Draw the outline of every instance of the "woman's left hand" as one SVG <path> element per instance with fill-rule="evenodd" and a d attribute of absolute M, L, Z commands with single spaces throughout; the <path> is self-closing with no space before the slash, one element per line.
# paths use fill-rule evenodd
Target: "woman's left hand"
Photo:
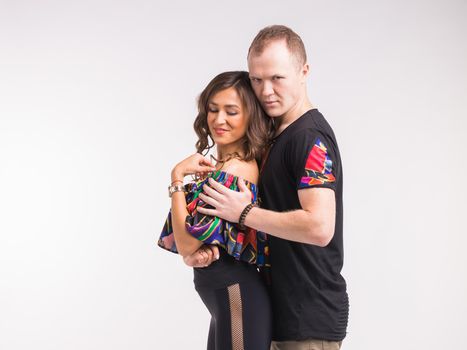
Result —
<path fill-rule="evenodd" d="M 218 246 L 214 245 L 202 245 L 197 251 L 190 255 L 184 257 L 183 259 L 186 265 L 193 267 L 200 268 L 209 266 L 212 262 L 219 259 L 219 250 Z"/>

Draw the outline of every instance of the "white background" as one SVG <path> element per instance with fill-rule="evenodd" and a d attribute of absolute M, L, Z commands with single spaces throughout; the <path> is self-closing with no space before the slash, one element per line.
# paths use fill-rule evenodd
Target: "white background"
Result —
<path fill-rule="evenodd" d="M 384 1 L 173 1 L 164 4 L 153 1 L 40 1 L 0 0 L 0 350 L 28 349 L 204 349 L 210 317 L 192 287 L 192 271 L 183 265 L 179 257 L 157 248 L 155 244 L 170 205 L 166 192 L 171 166 L 194 151 L 195 135 L 192 130 L 196 97 L 213 76 L 223 71 L 246 69 L 246 53 L 251 40 L 262 27 L 271 24 L 287 24 L 303 37 L 311 61 L 310 97 L 335 129 L 343 159 L 345 179 L 345 269 L 351 304 L 348 334 L 342 349 L 458 349 L 465 343 L 467 303 L 466 213 L 467 59 L 467 4 L 466 0 Z"/>

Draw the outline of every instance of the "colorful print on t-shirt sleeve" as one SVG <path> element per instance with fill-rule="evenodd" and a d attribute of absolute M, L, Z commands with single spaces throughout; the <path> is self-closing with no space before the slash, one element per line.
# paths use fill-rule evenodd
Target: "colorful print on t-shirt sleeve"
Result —
<path fill-rule="evenodd" d="M 304 188 L 311 187 L 317 185 L 322 185 L 326 183 L 331 183 L 337 181 L 332 173 L 332 161 L 328 155 L 326 146 L 322 143 L 320 139 L 317 139 L 316 143 L 311 150 L 306 162 L 305 169 L 305 173 L 300 182 L 299 188 Z"/>

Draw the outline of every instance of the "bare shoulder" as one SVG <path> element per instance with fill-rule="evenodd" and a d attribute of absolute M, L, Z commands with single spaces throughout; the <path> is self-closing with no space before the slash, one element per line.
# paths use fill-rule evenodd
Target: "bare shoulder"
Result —
<path fill-rule="evenodd" d="M 233 175 L 238 176 L 248 181 L 256 184 L 258 181 L 259 173 L 259 169 L 257 164 L 255 160 L 249 161 L 245 161 L 237 159 L 232 159 L 227 162 L 224 166 L 222 170 Z"/>

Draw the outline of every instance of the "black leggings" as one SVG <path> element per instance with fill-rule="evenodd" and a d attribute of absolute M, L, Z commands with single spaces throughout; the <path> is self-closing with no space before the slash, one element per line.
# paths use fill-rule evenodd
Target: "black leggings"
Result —
<path fill-rule="evenodd" d="M 212 316 L 210 326 L 207 346 L 207 350 L 269 350 L 270 346 L 272 331 L 272 313 L 269 298 L 265 287 L 259 278 L 255 280 L 250 280 L 233 284 L 226 287 L 216 289 L 210 288 L 197 288 L 198 293 Z"/>

